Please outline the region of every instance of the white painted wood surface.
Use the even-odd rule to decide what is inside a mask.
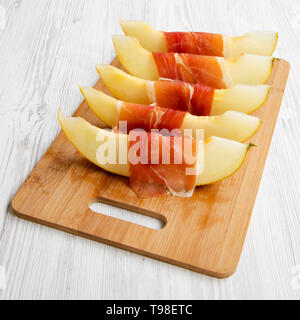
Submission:
[[[122,0],[68,1],[0,0],[0,224],[2,231],[0,235],[0,265],[6,269],[7,285],[5,290],[0,290],[0,299],[164,299],[265,299],[269,298],[300,299],[300,151],[299,147],[300,121],[300,58],[300,3],[296,0],[249,0],[245,1],[153,0]],[[158,28],[166,30],[199,30],[237,35],[249,30],[262,29],[279,31],[279,42],[275,55],[291,62],[292,68],[252,218],[241,259],[236,273],[228,279],[218,280],[95,242],[19,219],[12,212],[9,201],[58,133],[60,128],[55,116],[59,105],[64,113],[71,115],[82,100],[77,84],[92,86],[98,77],[94,67],[98,62],[109,63],[114,56],[111,35],[121,32],[118,22],[119,17],[145,20]]]

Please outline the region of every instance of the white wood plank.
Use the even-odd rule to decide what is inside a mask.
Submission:
[[[300,265],[300,242],[299,238],[300,218],[300,172],[298,135],[300,131],[299,86],[300,62],[298,56],[300,45],[300,6],[297,0],[233,1],[162,0],[74,1],[0,1],[0,179],[1,183],[0,224],[3,228],[0,240],[0,264],[7,269],[7,289],[0,292],[0,299],[85,299],[138,299],[164,298],[177,299],[241,299],[265,298],[300,299],[300,288],[292,268]],[[161,30],[199,30],[236,35],[254,29],[279,30],[280,39],[275,55],[291,61],[292,67],[290,77],[272,143],[239,267],[233,276],[223,281],[211,278],[111,247],[22,220],[14,216],[9,205],[11,198],[60,130],[55,116],[59,105],[65,114],[72,114],[82,100],[77,85],[94,85],[98,77],[94,65],[100,62],[109,63],[114,54],[111,38],[112,34],[121,32],[118,22],[119,17],[145,20]]]

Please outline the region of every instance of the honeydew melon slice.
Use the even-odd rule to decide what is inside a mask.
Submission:
[[[180,129],[183,133],[185,129],[192,129],[191,132],[194,138],[196,138],[196,129],[204,129],[204,137],[208,138],[212,136],[217,136],[239,141],[245,141],[255,134],[261,124],[261,120],[256,117],[248,115],[244,113],[233,111],[227,111],[221,115],[215,116],[195,116],[188,113],[185,114]],[[85,87],[79,87],[88,104],[97,116],[110,127],[117,125],[120,107],[122,106],[123,102],[107,95],[104,93],[93,88]]]
[[[228,88],[240,83],[247,84],[262,84],[266,82],[271,74],[274,58],[266,56],[244,54],[239,57],[234,59],[225,59],[221,57],[216,57],[222,71],[222,80]],[[113,38],[114,47],[119,60],[123,66],[130,74],[148,80],[158,80],[160,76],[154,59],[152,53],[141,46],[137,39],[129,36],[115,35]]]
[[[234,58],[239,56],[244,53],[247,53],[259,55],[272,55],[276,47],[278,39],[278,33],[270,31],[252,31],[244,34],[244,35],[235,37],[223,36],[223,56],[226,58]],[[144,21],[130,20],[124,20],[120,19],[120,23],[125,35],[135,37],[146,50],[153,52],[167,52],[167,42],[164,33],[155,29]]]
[[[258,109],[265,101],[269,95],[270,86],[265,84],[259,85],[250,85],[238,84],[228,89],[215,89],[214,94],[211,111],[211,115],[218,115],[230,110],[247,113],[251,113]],[[96,67],[99,74],[106,87],[117,99],[129,102],[143,104],[150,104],[155,102],[153,95],[149,97],[148,88],[153,86],[153,82],[132,76],[115,67],[108,65],[97,65]]]
[[[116,139],[116,146],[117,155],[116,159],[119,159],[119,147],[127,146],[128,136],[124,134],[116,133],[95,127],[82,118],[78,117],[64,117],[59,111],[58,117],[61,127],[67,138],[76,149],[86,158],[103,169],[112,173],[129,177],[129,164],[119,164],[118,162],[114,164],[104,163],[99,164],[97,157],[97,151],[99,147],[108,141],[110,136]],[[246,144],[218,137],[211,137],[204,142],[204,160],[203,171],[197,177],[197,185],[203,185],[212,183],[223,179],[231,175],[240,168],[244,161],[248,150],[251,144]]]

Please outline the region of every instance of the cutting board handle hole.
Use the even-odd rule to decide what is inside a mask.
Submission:
[[[146,215],[142,213],[131,211],[118,207],[113,206],[102,202],[98,200],[91,202],[89,207],[93,212],[98,213],[112,217],[139,225],[152,229],[156,230],[160,230],[164,227],[166,223],[161,219]]]

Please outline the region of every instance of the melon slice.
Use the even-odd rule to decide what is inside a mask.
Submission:
[[[76,149],[86,158],[103,169],[109,172],[125,176],[129,176],[129,163],[122,164],[118,163],[111,164],[104,161],[100,164],[97,160],[97,150],[112,137],[116,139],[116,151],[117,155],[116,159],[119,159],[120,147],[128,146],[128,136],[123,134],[119,134],[95,127],[80,117],[68,117],[62,116],[59,111],[58,119],[63,130],[67,138]],[[204,142],[204,164],[202,173],[197,176],[197,185],[203,185],[212,183],[223,179],[231,175],[240,168],[244,161],[248,150],[251,144],[246,144],[218,137],[211,137]]]
[[[262,84],[266,82],[271,74],[274,58],[267,56],[244,54],[237,58],[228,60],[220,57],[216,58],[222,72],[222,80],[227,88],[239,83],[248,84]],[[130,74],[148,80],[158,80],[160,76],[154,59],[152,53],[141,46],[137,39],[128,36],[116,35],[113,38],[114,47],[119,60],[123,66]]]
[[[251,31],[241,36],[233,37],[223,36],[223,56],[226,58],[234,58],[239,56],[244,53],[247,53],[259,55],[272,55],[276,47],[278,39],[278,33],[269,31]],[[125,34],[125,35],[135,37],[146,50],[153,52],[167,52],[168,48],[164,32],[156,30],[148,24],[143,21],[129,20],[124,20],[120,19],[120,24]]]
[[[116,134],[110,131],[96,127],[92,125],[81,117],[66,117],[61,115],[60,110],[58,113],[58,119],[60,123],[61,127],[67,138],[76,149],[86,158],[91,162],[107,171],[117,174],[125,176],[129,176],[129,167],[127,163],[123,164],[117,163],[110,164],[112,163],[100,164],[97,160],[97,151],[99,147],[111,139],[110,138],[116,139],[116,144],[119,146],[127,146],[128,138],[128,136],[124,134]],[[119,159],[119,148],[116,148],[116,159]]]
[[[143,79],[156,80],[160,77],[153,57],[152,53],[143,48],[135,38],[115,35],[113,38],[113,42],[117,56],[118,56],[119,60],[125,69],[132,74]]]
[[[258,109],[265,101],[269,95],[270,86],[265,84],[259,85],[248,85],[238,84],[228,89],[215,89],[214,96],[212,104],[211,115],[216,115],[221,114],[227,111],[232,110],[247,113],[251,113]],[[97,65],[96,67],[99,74],[106,87],[117,99],[129,102],[143,104],[150,104],[155,102],[153,95],[149,95],[147,88],[153,87],[153,82],[132,76],[126,73],[121,70],[110,65]]]
[[[227,46],[226,50],[228,58],[232,58],[237,57],[244,53],[259,55],[271,56],[275,50],[278,40],[278,33],[270,31],[252,31],[248,32],[242,36],[232,37],[228,38]]]
[[[217,136],[238,141],[245,141],[255,134],[261,124],[261,120],[259,118],[235,111],[227,111],[221,115],[215,116],[195,116],[188,113],[184,116],[180,130],[184,131],[184,129],[192,129],[192,135],[196,138],[196,129],[204,129],[204,137],[207,138],[213,136]],[[122,106],[123,102],[107,95],[104,93],[93,88],[85,87],[81,87],[80,89],[87,102],[90,107],[99,118],[109,126],[113,127],[117,124],[119,112],[119,108]]]
[[[146,50],[153,52],[167,52],[167,45],[165,37],[163,32],[156,30],[151,26],[144,21],[132,20],[124,20],[120,19],[119,21],[122,29],[125,35],[135,37]]]

